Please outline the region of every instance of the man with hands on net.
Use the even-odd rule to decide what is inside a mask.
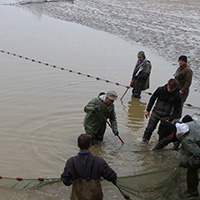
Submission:
[[[92,144],[91,137],[87,134],[81,134],[78,138],[77,142],[80,149],[78,155],[72,157],[67,160],[63,173],[61,175],[61,179],[63,183],[67,186],[72,185],[72,189],[71,193],[70,200],[103,200],[103,194],[100,181],[102,177],[116,185],[117,175],[115,171],[106,163],[106,161],[98,156],[93,155],[90,151]]]
[[[190,158],[186,161],[182,161],[179,163],[179,167],[186,168],[187,170],[187,189],[185,193],[187,197],[194,197],[199,196],[198,186],[199,182],[198,174],[198,170],[200,167],[200,125],[199,121],[194,118],[194,117],[190,115],[187,115],[183,117],[183,119],[179,122],[175,123],[175,125],[169,122],[163,121],[161,123],[159,127],[159,134],[161,134],[163,139],[159,141],[153,150],[156,150],[161,149],[168,145],[168,144],[172,142],[177,141],[182,144],[183,149],[188,153],[189,157]]]

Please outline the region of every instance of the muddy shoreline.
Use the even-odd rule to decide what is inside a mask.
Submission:
[[[138,43],[150,48],[153,52],[173,62],[176,67],[178,57],[182,54],[188,55],[189,64],[194,72],[193,87],[199,91],[198,86],[200,82],[198,77],[200,73],[198,65],[199,65],[200,43],[200,30],[199,26],[200,12],[200,2],[197,0],[172,0],[168,1],[164,0],[159,1],[153,0],[143,0],[141,1],[137,0],[133,1],[129,0],[128,1],[112,0],[108,1],[104,0],[100,2],[96,0],[84,0],[86,1],[76,0],[72,3],[72,0],[58,1],[54,1],[43,3],[35,3],[34,0],[25,0],[22,6],[35,12],[39,15],[45,14],[55,18],[84,25],[92,28],[110,33],[118,36],[133,43]]]

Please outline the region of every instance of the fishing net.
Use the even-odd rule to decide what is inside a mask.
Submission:
[[[172,200],[184,199],[183,192],[186,188],[185,177],[186,171],[177,168],[164,169],[166,170],[153,171],[141,174],[129,176],[118,177],[116,188],[113,184],[109,183],[105,180],[102,181],[103,191],[104,195],[104,199],[110,200],[131,199],[145,200],[160,199],[174,199]],[[12,178],[8,178],[4,177],[0,179],[0,189],[4,188],[9,189],[9,195],[12,195],[12,198],[8,197],[7,199],[29,199],[29,200],[38,198],[46,200],[47,199],[69,199],[71,187],[65,187],[61,182],[60,178],[45,179],[41,178],[37,179],[30,179]],[[19,188],[21,192],[22,191],[20,195]],[[17,192],[18,196],[15,195]],[[109,186],[105,184],[110,184]]]
[[[158,171],[154,171],[137,175],[132,176],[120,177],[118,180],[118,185],[123,195],[127,195],[131,198],[128,199],[152,199],[171,199],[175,200],[176,199],[180,199],[182,189],[183,191],[184,189],[184,181],[185,179],[183,174],[182,176],[180,169],[176,168],[169,168],[171,169],[167,169]]]
[[[48,184],[57,183],[55,182],[59,182],[62,180],[59,178],[52,178],[46,179],[42,178],[34,179],[23,179],[19,177],[15,178],[3,177],[1,177],[0,182],[0,187],[3,188],[8,188],[13,189],[11,188],[18,189],[35,189],[39,188]]]

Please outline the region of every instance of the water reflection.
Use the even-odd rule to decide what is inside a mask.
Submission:
[[[127,125],[131,130],[132,131],[136,131],[141,128],[143,128],[144,124],[144,120],[145,120],[144,116],[144,112],[146,107],[146,103],[140,101],[140,99],[136,98],[133,97],[128,103],[128,111],[127,116],[128,120]]]

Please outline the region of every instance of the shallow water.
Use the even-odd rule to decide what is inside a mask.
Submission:
[[[73,4],[70,0],[52,0],[48,3],[34,3],[35,0],[18,0],[18,2],[24,2],[23,6],[37,13],[44,14],[60,19],[73,22],[114,34],[132,43],[139,43],[151,49],[155,53],[173,62],[176,66],[177,64],[178,57],[183,54],[188,56],[188,62],[194,71],[194,78],[196,81],[196,88],[199,92],[199,78],[200,73],[199,68],[200,40],[200,30],[199,26],[200,14],[200,0],[143,0],[128,0],[124,1],[118,0],[104,0],[100,1],[94,0],[75,0]],[[44,2],[44,0],[36,0],[37,1]]]
[[[84,118],[83,107],[100,92],[112,89],[116,90],[120,98],[126,88],[65,71],[46,66],[4,53],[0,53],[1,66],[0,71],[1,76],[0,85],[1,96],[0,101],[0,134],[1,138],[0,145],[0,161],[1,176],[11,177],[36,178],[40,176],[47,177],[59,177],[68,158],[77,153],[78,149],[76,143],[77,136],[84,131],[82,123]],[[175,71],[173,64],[156,55],[145,47],[127,42],[118,37],[104,32],[98,31],[76,24],[55,19],[14,6],[0,5],[0,30],[1,50],[10,51],[17,54],[52,64],[123,84],[129,84],[137,53],[141,49],[145,51],[153,66],[151,78],[151,87],[147,92],[153,92],[157,86],[165,84]],[[157,138],[156,132],[153,136],[150,145],[141,144],[141,138],[147,122],[143,114],[150,95],[143,93],[141,99],[131,98],[130,90],[123,99],[123,105],[118,99],[115,103],[119,129],[120,134],[125,143],[124,145],[114,136],[108,126],[105,136],[104,142],[92,147],[92,152],[103,157],[120,176],[132,175],[164,167],[170,164],[173,158],[175,167],[182,154],[170,152],[166,156],[148,151],[156,144]],[[17,196],[15,190],[3,190],[6,199],[36,199],[37,195],[33,191],[23,192]],[[43,199],[60,199],[65,197],[65,187],[58,186],[63,194],[59,198],[55,196],[56,190],[48,195],[50,189],[38,194]],[[193,105],[200,107],[198,99],[200,95],[192,89],[188,101]],[[107,195],[114,195],[118,199],[122,198],[118,192],[103,184]],[[198,114],[200,110],[185,108],[184,112]]]

